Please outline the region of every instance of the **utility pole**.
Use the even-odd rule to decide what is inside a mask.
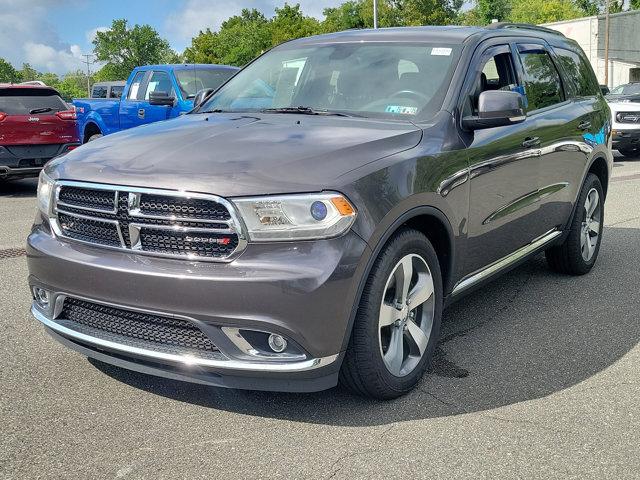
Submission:
[[[83,54],[82,56],[86,57],[84,58],[86,59],[82,62],[86,64],[87,68],[87,97],[91,97],[90,88],[90,63],[94,63],[88,59],[94,55],[92,54]]]
[[[604,54],[605,72],[604,81],[606,86],[609,87],[609,38],[610,16],[610,0],[606,0],[605,25],[605,41]]]
[[[377,9],[377,0],[373,0],[373,25],[374,29],[377,29],[378,28]]]

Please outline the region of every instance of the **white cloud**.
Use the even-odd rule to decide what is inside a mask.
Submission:
[[[191,38],[197,35],[199,31],[209,28],[213,30],[219,29],[223,21],[231,16],[239,14],[243,8],[255,8],[269,17],[273,15],[275,8],[283,6],[286,1],[270,0],[228,0],[224,2],[205,0],[187,0],[186,4],[177,11],[171,13],[168,17],[166,23],[166,30],[174,47],[181,49],[190,42]],[[308,15],[321,19],[323,9],[341,4],[345,0],[296,0],[288,2],[292,4],[299,3],[303,12]]]
[[[4,58],[10,62],[17,68],[21,68],[23,62],[29,63],[38,70],[62,74],[82,67],[81,56],[81,48],[77,45],[70,45],[61,40],[55,28],[48,20],[49,12],[55,9],[72,7],[69,1],[61,0],[29,0],[27,7],[25,0],[0,0],[0,57]]]
[[[86,36],[87,43],[91,44],[95,38],[98,31],[99,32],[104,32],[110,29],[106,26],[100,26],[86,31],[85,34],[85,38]]]

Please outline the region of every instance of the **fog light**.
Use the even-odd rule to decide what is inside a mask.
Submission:
[[[287,341],[282,336],[275,334],[271,334],[268,339],[269,346],[274,352],[279,353],[283,352],[287,347]]]
[[[33,291],[35,300],[38,305],[39,306],[44,309],[48,309],[50,304],[50,293],[46,290],[42,288],[38,287],[34,287]]]

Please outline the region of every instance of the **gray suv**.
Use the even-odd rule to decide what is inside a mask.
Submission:
[[[604,204],[612,163],[610,113],[592,70],[578,44],[555,32],[532,26],[497,24],[487,27],[427,27],[351,31],[290,41],[260,56],[215,92],[202,93],[195,109],[180,118],[121,132],[87,144],[47,164],[39,180],[37,217],[28,241],[29,282],[34,298],[31,312],[57,341],[94,359],[144,373],[223,387],[292,391],[317,391],[335,386],[339,381],[359,394],[390,399],[412,390],[427,369],[437,343],[443,307],[542,250],[555,271],[578,275],[588,273],[596,260],[602,236]]]

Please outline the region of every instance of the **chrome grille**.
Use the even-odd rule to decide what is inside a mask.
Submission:
[[[58,236],[106,247],[133,251],[144,254],[215,261],[229,261],[242,251],[246,243],[232,206],[228,201],[213,195],[63,181],[56,183],[54,231]]]

